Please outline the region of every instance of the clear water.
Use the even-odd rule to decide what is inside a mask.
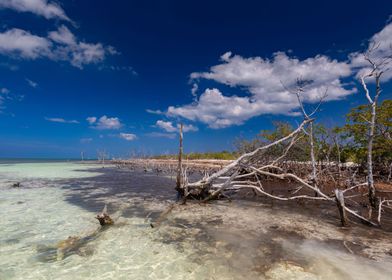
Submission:
[[[206,279],[215,268],[199,264],[197,265],[188,262],[187,257],[194,252],[187,251],[179,252],[174,244],[167,244],[156,240],[157,231],[152,230],[149,224],[145,219],[137,217],[126,218],[120,217],[114,213],[118,225],[101,233],[98,238],[84,245],[82,249],[73,253],[61,260],[57,260],[57,253],[55,247],[60,242],[70,236],[87,236],[99,228],[94,216],[97,212],[92,212],[67,202],[67,196],[70,192],[64,186],[64,179],[93,177],[101,173],[87,171],[98,166],[72,163],[19,163],[0,166],[0,174],[3,180],[1,188],[0,205],[0,245],[0,279],[183,279],[187,278]],[[10,188],[11,179],[15,181],[21,181],[23,186],[28,185],[28,188]],[[58,184],[53,179],[62,179],[62,183]],[[50,181],[42,181],[42,179],[51,179]],[[39,184],[35,187],[34,182]]]
[[[42,163],[6,163],[0,164],[0,177],[3,179],[19,180],[24,179],[57,179],[64,178],[62,179],[71,178],[94,177],[101,173],[87,172],[90,169],[96,169],[98,165],[94,164],[85,164],[65,162],[44,162]]]
[[[236,209],[220,203],[204,208],[196,205],[185,211],[176,210],[158,229],[152,229],[149,224],[167,205],[171,188],[170,182],[154,175],[135,175],[89,164],[64,163],[21,163],[0,165],[0,279],[191,279],[391,279],[391,264],[386,260],[375,262],[354,256],[342,251],[330,249],[318,242],[306,242],[296,243],[285,236],[270,233],[264,226],[254,230],[243,230],[248,223],[245,218],[249,213],[259,216],[263,213]],[[115,219],[116,225],[97,234],[98,224],[94,217],[97,212],[106,202],[109,206],[109,211]],[[58,244],[71,236],[85,237],[94,235],[62,258],[58,257]],[[233,220],[231,215],[244,215],[244,225]],[[22,188],[11,188],[12,182],[22,182]],[[276,220],[283,221],[284,216],[276,216]],[[266,211],[264,219],[271,218]]]

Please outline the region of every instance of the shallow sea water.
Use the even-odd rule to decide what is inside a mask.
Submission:
[[[215,268],[207,265],[189,263],[187,257],[194,252],[188,251],[179,252],[176,245],[157,241],[156,235],[160,233],[152,229],[146,219],[138,217],[121,217],[121,214],[113,213],[117,225],[100,233],[97,238],[81,246],[81,250],[73,252],[61,260],[57,260],[57,254],[56,245],[69,236],[87,236],[99,228],[98,224],[94,217],[97,212],[89,211],[68,201],[70,193],[66,186],[67,180],[95,177],[99,172],[87,171],[98,166],[70,163],[20,163],[0,166],[0,174],[2,182],[0,188],[0,214],[2,218],[0,222],[0,279],[208,279]],[[22,183],[22,188],[11,188],[12,183],[17,181]],[[106,194],[97,188],[88,194]],[[111,202],[115,203],[116,199],[111,198]],[[119,204],[124,202],[119,199]]]
[[[355,257],[342,251],[332,249],[313,241],[296,243],[293,239],[267,230],[244,231],[241,224],[232,225],[224,220],[239,211],[222,203],[205,207],[196,206],[192,209],[177,210],[158,228],[151,229],[150,224],[168,204],[172,197],[172,183],[170,179],[147,174],[133,174],[111,168],[102,168],[93,164],[65,163],[18,163],[0,165],[0,279],[191,279],[369,279],[370,275],[378,279],[392,279],[390,263],[377,262]],[[99,226],[94,217],[104,204],[108,204],[109,212],[115,220],[116,225],[100,232]],[[71,236],[90,237],[59,259],[58,244]],[[21,182],[22,188],[11,187],[14,182]]]

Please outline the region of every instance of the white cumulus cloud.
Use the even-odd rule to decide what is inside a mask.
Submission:
[[[86,118],[87,121],[90,125],[95,123],[97,120],[97,118],[95,117],[90,117]]]
[[[167,121],[167,122],[162,120],[158,120],[156,123],[156,126],[168,132],[177,132],[178,130],[177,128],[173,126],[172,122]]]
[[[119,129],[123,126],[122,125],[118,117],[108,117],[105,115],[99,118],[95,117],[89,117],[86,119],[87,121],[91,126],[93,128],[100,130],[114,130]]]
[[[66,45],[76,45],[77,43],[77,41],[75,35],[64,25],[61,26],[57,29],[59,30],[49,32],[48,34],[48,38],[57,43],[63,44]]]
[[[0,34],[0,53],[7,55],[16,56],[27,59],[36,59],[36,58],[49,55],[51,51],[52,43],[48,39],[34,35],[27,31],[15,28]]]
[[[34,35],[27,31],[15,28],[8,30],[0,34],[0,54],[26,59],[30,59],[47,58],[56,61],[67,61],[72,65],[81,69],[88,64],[95,64],[103,61],[107,55],[113,54],[113,47],[109,46],[105,47],[102,43],[88,43],[77,39],[75,35],[64,25],[62,25],[57,30],[49,32],[47,37],[45,37]]]
[[[103,61],[106,55],[112,53],[112,47],[105,48],[101,43],[89,43],[78,41],[74,35],[66,26],[62,25],[55,31],[49,32],[48,37],[50,39],[55,43],[59,45],[52,50],[52,56],[54,60],[61,60],[70,61],[71,64],[76,67],[81,68],[86,64],[97,63]]]
[[[350,76],[352,72],[349,63],[333,60],[326,56],[320,55],[302,60],[294,57],[289,57],[286,53],[280,52],[274,53],[271,59],[256,57],[247,58],[227,52],[221,56],[221,63],[211,67],[209,72],[196,72],[191,74],[191,79],[195,80],[204,79],[212,80],[234,88],[243,89],[244,96],[226,95],[216,88],[205,90],[195,102],[181,106],[170,106],[165,114],[170,117],[181,117],[193,121],[199,121],[206,124],[211,128],[221,128],[242,124],[247,120],[253,117],[265,114],[278,114],[291,115],[295,114],[298,107],[297,97],[290,92],[286,88],[294,88],[299,77],[311,82],[303,96],[306,103],[316,103],[328,88],[328,95],[324,101],[339,100],[355,92],[355,88],[347,88],[340,79]]]
[[[306,102],[317,102],[320,94],[328,87],[328,96],[327,100],[335,100],[340,99],[351,93],[352,90],[344,88],[340,80],[342,77],[348,77],[351,73],[350,65],[345,62],[340,62],[331,59],[326,56],[320,55],[303,60],[293,57],[289,57],[286,53],[278,52],[273,54],[272,59],[265,59],[258,57],[245,58],[238,55],[232,56],[230,52],[222,55],[223,63],[211,67],[209,72],[197,72],[191,74],[191,78],[196,79],[202,78],[216,81],[223,84],[233,87],[239,87],[247,89],[254,99],[261,100],[272,103],[276,102],[281,103],[293,102],[296,103],[296,97],[283,88],[282,83],[288,88],[294,88],[299,77],[313,82],[304,96]]]
[[[179,130],[180,124],[177,124],[175,127],[172,122],[168,121],[159,120],[156,122],[156,126],[166,131],[167,132],[178,132]],[[183,125],[183,132],[198,131],[198,128],[192,125],[185,125],[187,124]]]
[[[53,1],[41,0],[0,0],[0,8],[7,8],[12,9],[19,12],[30,12],[40,16],[46,17],[44,18],[49,19],[55,18],[63,20],[70,21],[69,19],[60,5]]]
[[[367,49],[363,52],[355,52],[350,55],[351,65],[357,73],[357,77],[360,77],[368,73],[372,70],[369,62],[365,60],[364,54],[369,51],[369,58],[375,62],[376,64],[380,64],[384,61],[389,62],[382,66],[380,70],[384,71],[382,78],[383,82],[392,79],[391,61],[392,55],[392,23],[388,23],[382,30],[375,34],[369,39]],[[386,60],[386,58],[390,58]]]

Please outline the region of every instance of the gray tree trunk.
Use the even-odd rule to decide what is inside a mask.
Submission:
[[[311,159],[312,163],[312,168],[311,181],[313,186],[316,187],[317,187],[317,179],[316,181],[317,175],[316,162],[314,148],[314,137],[313,126],[313,122],[311,122],[309,126],[309,130],[310,146]],[[317,196],[317,192],[315,192],[315,196]]]
[[[178,192],[180,196],[181,196],[185,195],[183,193],[183,169],[182,165],[183,149],[183,125],[181,122],[179,132],[179,144],[178,163],[177,172],[176,185],[176,189]]]
[[[376,207],[377,201],[376,196],[376,192],[374,184],[373,167],[373,161],[372,154],[374,137],[376,118],[376,116],[377,100],[380,92],[379,77],[376,77],[376,95],[374,100],[371,104],[371,117],[369,131],[368,136],[367,159],[368,179],[367,177],[368,184],[369,194],[369,201],[372,206],[372,207]]]

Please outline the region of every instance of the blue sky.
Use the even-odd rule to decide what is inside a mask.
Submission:
[[[297,76],[315,81],[303,98],[309,106],[314,105],[319,95],[328,88],[328,96],[317,119],[329,126],[340,124],[344,121],[344,115],[351,107],[367,103],[357,77],[367,69],[360,57],[372,41],[381,41],[380,54],[392,43],[391,1],[382,0],[373,5],[366,1],[92,1],[0,0],[0,157],[40,157],[77,158],[83,150],[88,157],[96,157],[97,149],[104,149],[113,156],[126,156],[135,152],[147,154],[174,153],[177,147],[176,128],[179,122],[186,124],[185,147],[186,152],[230,150],[236,137],[252,138],[262,129],[270,128],[273,120],[299,121],[297,104],[283,86],[291,87]],[[390,73],[385,73],[383,99],[391,98]]]

